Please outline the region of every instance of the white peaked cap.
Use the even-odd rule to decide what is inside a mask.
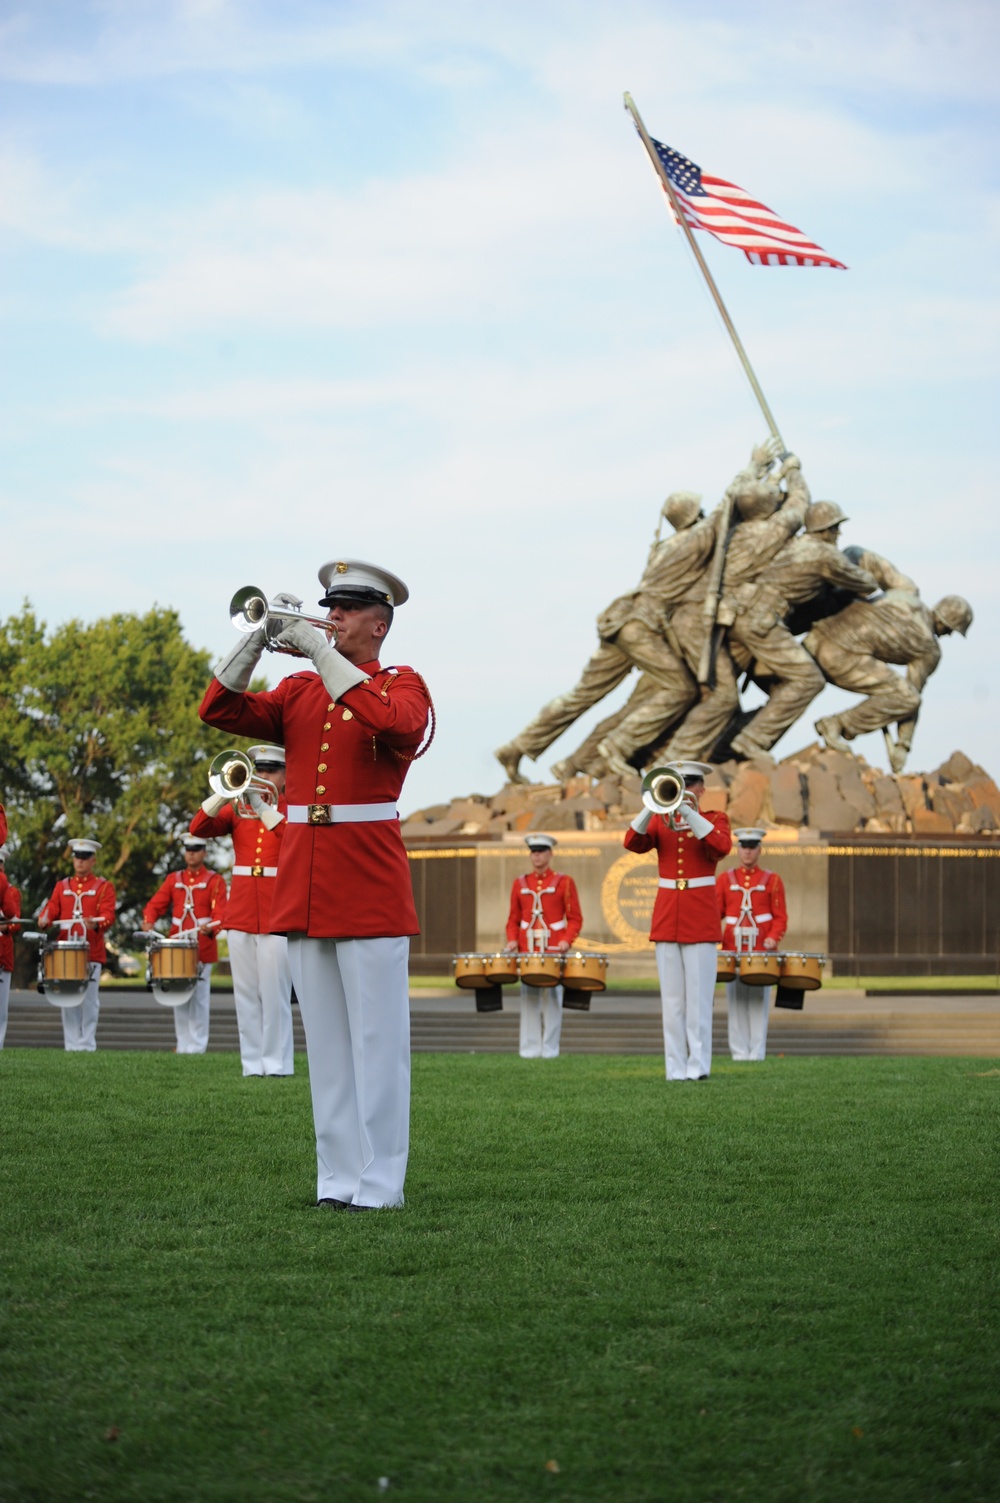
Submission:
[[[68,842],[70,849],[74,855],[93,855],[102,848],[101,843],[89,838],[74,838]]]
[[[672,764],[684,777],[699,778],[705,778],[712,773],[713,769],[710,765],[696,761],[684,760]]]
[[[182,838],[182,843],[186,849],[203,848],[207,846],[207,839],[189,834],[185,834]]]
[[[358,559],[342,559],[328,562],[319,569],[318,578],[326,593],[326,597],[339,594],[349,598],[379,600],[394,608],[406,602],[409,597],[408,588],[399,577],[380,566]]]
[[[763,840],[766,832],[763,828],[751,827],[747,827],[736,830],[733,832],[738,844],[750,841],[755,842],[759,842]]]
[[[247,754],[252,762],[256,765],[263,763],[272,763],[284,766],[286,762],[286,755],[283,747],[271,744],[263,744],[250,747]]]
[[[530,848],[545,848],[550,850],[554,848],[557,842],[555,838],[546,834],[529,834],[524,837],[526,845]]]

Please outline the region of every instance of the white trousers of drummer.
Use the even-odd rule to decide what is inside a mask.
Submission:
[[[563,986],[540,988],[522,983],[520,989],[520,1032],[519,1053],[522,1058],[554,1058],[559,1057],[562,1020]]]
[[[728,1041],[732,1060],[739,1062],[759,1062],[765,1059],[767,1031],[771,1004],[774,993],[774,987],[750,987],[737,978],[726,985],[728,1012]]]
[[[4,1047],[5,1037],[7,1028],[12,975],[10,971],[2,970],[0,974],[0,1050]]]
[[[408,964],[409,938],[325,939],[294,935],[287,940],[290,968],[306,1038],[317,1153],[317,1200],[331,1199],[366,1207],[401,1206],[409,1146],[410,1038]]]
[[[211,963],[203,964],[199,963],[197,980],[193,994],[189,1000],[173,1008],[176,1040],[176,1053],[181,1054],[202,1054],[206,1052],[209,1038],[210,1006],[210,986],[213,967]]]
[[[228,941],[239,1035],[243,1076],[291,1076],[294,1071],[291,983],[286,936],[228,930]]]
[[[61,1007],[65,1052],[94,1052],[96,1048],[96,1035],[99,1013],[99,986],[102,964],[90,961],[87,965],[87,984],[80,1003],[69,1007]]]
[[[656,942],[656,957],[661,993],[666,1074],[667,1081],[694,1080],[710,1074],[712,1053],[712,1017],[717,964],[717,948],[713,942],[687,944]]]

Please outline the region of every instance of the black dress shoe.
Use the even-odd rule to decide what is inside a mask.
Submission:
[[[316,1208],[327,1208],[340,1211],[348,1210],[353,1208],[346,1202],[332,1198],[321,1198],[316,1203]]]
[[[700,1081],[706,1080],[709,1078],[708,1074],[701,1074],[696,1078]]]
[[[380,1207],[364,1205],[355,1203],[351,1203],[345,1207],[349,1212],[356,1213],[372,1211],[380,1209]]]

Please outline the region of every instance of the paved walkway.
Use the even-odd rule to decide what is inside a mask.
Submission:
[[[790,1055],[958,1055],[1000,1058],[1000,997],[927,996],[866,997],[862,991],[828,990],[807,994],[802,1013],[773,1008],[769,1028],[769,1053]],[[411,993],[411,1038],[415,1052],[515,1052],[517,1047],[519,1005],[516,995],[508,998],[501,1013],[476,1014],[473,994],[421,988]],[[590,1013],[565,1013],[562,1046],[566,1053],[619,1053],[663,1055],[659,996],[646,992],[594,996]],[[105,991],[98,1030],[98,1048],[168,1050],[174,1046],[172,1010],[159,1005],[147,992]],[[12,993],[7,1047],[62,1047],[59,1010],[31,991]],[[210,1050],[227,1051],[239,1048],[232,994],[216,993],[212,999]],[[713,1049],[721,1055],[727,1053],[725,1000],[721,991],[716,994]],[[293,1008],[296,1048],[306,1047],[297,1009]]]

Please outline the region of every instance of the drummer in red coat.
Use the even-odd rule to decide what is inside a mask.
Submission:
[[[170,872],[142,912],[145,929],[152,931],[154,924],[169,913],[171,917],[170,938],[196,932],[198,936],[198,976],[192,998],[173,1008],[178,1054],[200,1054],[206,1051],[209,1037],[211,972],[218,957],[217,935],[223,924],[226,906],[226,886],[222,876],[205,865],[207,839],[189,834],[183,838],[184,869]]]
[[[274,795],[267,803],[263,790],[252,787],[237,801],[212,793],[191,821],[190,832],[198,837],[232,837],[234,861],[225,917],[239,1036],[243,1076],[291,1076],[294,1070],[291,986],[286,936],[269,933],[278,858],[285,826],[285,752],[281,746],[259,745],[248,749],[256,780],[271,786]]]
[[[551,835],[530,834],[524,838],[530,853],[532,871],[513,880],[507,928],[507,953],[567,952],[582,928],[582,915],[576,885],[570,876],[551,871],[552,852],[557,842]],[[526,1058],[558,1058],[560,1044],[563,994],[563,986],[538,988],[521,983],[520,1056]]]
[[[409,597],[404,583],[386,570],[359,560],[339,559],[319,570],[329,628],[325,632],[294,616],[278,638],[279,645],[311,659],[315,669],[289,675],[271,692],[246,693],[266,640],[263,627],[248,635],[218,666],[199,713],[207,723],[241,734],[258,735],[285,744],[287,771],[287,825],[281,848],[271,919],[272,932],[288,934],[291,973],[306,1034],[316,1139],[318,1204],[360,1210],[401,1204],[408,1151],[410,1070],[408,971],[409,936],[418,933],[408,862],[399,827],[397,801],[409,764],[418,755],[432,709],[426,685],[411,667],[382,667],[378,655],[396,608]]]
[[[14,921],[21,915],[21,897],[19,889],[8,881],[5,866],[8,852],[5,844],[0,844],[0,1050],[4,1044],[8,1018],[9,999],[14,961],[14,951],[13,936],[18,926]]]
[[[730,852],[732,841],[727,815],[717,812],[702,814],[697,806],[710,768],[700,762],[685,761],[674,764],[682,774],[689,800],[666,817],[647,808],[635,818],[625,836],[625,848],[635,852],[658,851],[659,887],[652,918],[651,938],[655,943],[661,991],[667,1080],[705,1080],[710,1075],[712,1047],[712,1021],[719,923],[715,876],[716,864]]]
[[[38,920],[41,929],[58,923],[61,941],[86,939],[88,946],[88,981],[81,1002],[72,1006],[60,1006],[65,1050],[72,1052],[93,1052],[96,1048],[96,1034],[99,1012],[99,985],[102,968],[107,958],[104,934],[114,921],[116,897],[113,885],[95,873],[96,854],[101,848],[100,842],[90,839],[74,839],[69,842],[75,875],[57,882],[50,898],[39,913]]]
[[[788,921],[784,886],[780,876],[759,866],[764,832],[761,828],[748,827],[735,831],[740,865],[716,877],[722,928],[722,949],[740,954],[777,950],[786,931]],[[727,987],[729,1049],[733,1059],[740,1062],[762,1061],[765,1057],[769,1014],[774,987],[748,986],[737,977]]]

